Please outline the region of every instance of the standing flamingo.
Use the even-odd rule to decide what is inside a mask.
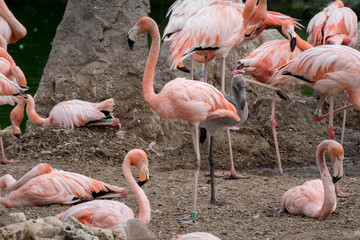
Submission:
[[[203,232],[192,232],[194,233],[190,233],[181,235],[174,235],[172,239],[173,240],[219,240],[221,239],[209,233]]]
[[[297,58],[290,61],[285,65],[275,74],[270,83],[274,85],[280,84],[287,85],[293,82],[301,84],[306,84],[314,89],[330,95],[329,132],[329,136],[334,135],[333,123],[334,107],[334,95],[340,91],[346,90],[349,94],[352,105],[358,110],[360,110],[360,52],[352,48],[342,45],[322,45],[307,50],[299,54]],[[338,196],[348,196],[348,194],[340,191],[338,186],[336,183],[336,191]]]
[[[225,93],[225,58],[231,49],[242,42],[246,33],[254,31],[262,20],[251,16],[255,15],[261,17],[262,19],[266,17],[266,0],[261,0],[256,8],[256,0],[247,0],[243,9],[237,4],[227,1],[216,1],[194,13],[185,23],[181,31],[177,33],[176,37],[172,42],[170,48],[172,64],[172,69],[183,59],[195,53],[205,56],[205,73],[204,80],[207,81],[207,60],[206,56],[211,53],[220,56],[222,60],[221,65],[221,91]]]
[[[357,16],[351,8],[345,7],[342,1],[336,0],[330,4],[322,11],[315,15],[310,21],[308,25],[307,31],[309,34],[308,40],[312,45],[316,46],[324,44],[339,45],[346,45],[354,48],[357,42],[358,34],[358,20]],[[327,94],[324,94],[314,113],[314,120],[319,121],[327,117],[320,115],[322,106],[326,98]],[[344,138],[346,118],[346,106],[344,109],[341,137],[340,143],[343,144]],[[344,95],[344,107],[347,103],[347,93],[345,90]],[[335,135],[329,135],[330,139],[334,139]]]
[[[269,84],[271,77],[277,69],[298,55],[299,53],[312,47],[313,46],[300,38],[296,33],[294,29],[294,22],[287,20],[282,24],[282,31],[290,40],[274,40],[266,42],[249,54],[249,56],[238,61],[238,65],[237,69],[240,71],[244,71],[244,74],[250,75],[260,82],[265,84]],[[276,91],[274,91],[273,96],[271,117],[270,120],[273,132],[274,141],[279,172],[283,174],[276,130],[275,112],[276,96]]]
[[[17,42],[20,39],[24,37],[27,33],[26,29],[14,16],[5,3],[4,0],[0,0],[0,47],[6,50],[7,50],[7,46],[8,44]]]
[[[304,184],[290,189],[283,194],[281,198],[281,210],[296,215],[304,215],[312,218],[321,219],[329,219],[336,208],[336,197],[334,184],[343,176],[343,169],[344,149],[340,144],[333,140],[325,140],[317,146],[316,157],[316,162],[320,173],[321,179],[313,180],[305,182]],[[334,170],[333,177],[331,178],[325,162],[325,151],[327,150],[330,158],[334,165]]]
[[[238,121],[241,119],[237,116],[235,107],[225,99],[221,92],[211,85],[204,82],[189,80],[182,78],[177,78],[167,83],[157,95],[154,91],[153,82],[155,69],[159,55],[160,45],[160,35],[159,30],[155,21],[148,17],[143,17],[137,23],[128,33],[128,41],[131,50],[138,34],[150,33],[152,40],[151,46],[143,76],[142,87],[144,98],[148,105],[163,118],[168,119],[181,119],[187,121],[190,126],[194,149],[196,154],[195,171],[195,179],[193,205],[193,213],[187,218],[181,219],[179,223],[196,225],[197,214],[196,210],[197,206],[197,190],[198,176],[200,168],[200,160],[198,128],[200,122],[208,119],[220,117],[229,117]]]
[[[43,163],[36,166],[17,181],[11,175],[7,174],[0,178],[0,194],[5,187],[11,191],[6,197],[0,197],[0,204],[6,207],[29,206],[41,206],[53,204],[70,204],[85,201],[89,201],[95,198],[122,197],[126,197],[127,193],[126,189],[108,184],[85,176],[80,174],[53,169],[47,164]]]
[[[71,216],[77,219],[82,223],[89,226],[103,228],[108,228],[125,222],[130,219],[134,219],[134,213],[128,206],[121,202],[108,200],[96,200],[87,202],[76,205],[61,213],[55,216],[57,218],[64,222]],[[142,186],[149,178],[148,161],[146,153],[140,149],[133,149],[125,156],[123,164],[123,173],[126,180],[130,187],[134,192],[138,202],[140,211],[139,212],[139,219],[147,225],[149,225],[151,213],[150,204],[146,195],[140,186]],[[138,183],[135,181],[131,172],[131,163],[140,171],[140,178]]]
[[[85,101],[78,100],[74,100],[64,101],[57,104],[50,112],[49,117],[44,119],[37,114],[35,108],[35,103],[33,98],[31,95],[27,95],[27,104],[26,111],[28,116],[31,121],[37,125],[44,126],[52,125],[57,126],[68,127],[97,126],[108,126],[113,127],[118,130],[120,129],[119,119],[112,116],[112,114],[114,103],[113,99],[108,99],[99,103],[92,103]]]
[[[210,136],[209,147],[209,156],[211,183],[211,202],[215,202],[214,177],[214,169],[213,146],[213,141],[214,137],[221,128],[237,126],[245,122],[248,116],[248,105],[246,99],[246,92],[245,90],[246,84],[245,80],[242,75],[238,74],[232,78],[231,87],[232,93],[231,97],[226,97],[227,100],[233,104],[236,108],[237,114],[240,118],[240,121],[237,121],[231,118],[227,117],[223,117],[208,119],[201,122],[199,126],[206,129]],[[228,141],[230,146],[231,166],[231,172],[229,178],[235,179],[242,178],[250,178],[247,176],[242,176],[237,174],[235,170],[232,155],[231,141],[230,134],[228,134]]]

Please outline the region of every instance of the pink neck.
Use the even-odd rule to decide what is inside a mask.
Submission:
[[[313,46],[309,43],[301,38],[301,37],[296,34],[296,45],[300,50],[304,51],[308,49],[313,48]]]
[[[157,94],[155,94],[153,84],[154,75],[160,49],[160,34],[157,26],[155,22],[151,19],[149,19],[147,23],[151,26],[149,31],[152,41],[149,54],[147,60],[146,65],[143,76],[142,87],[143,95],[145,100],[151,108],[155,110],[155,106],[157,105]]]
[[[247,0],[245,4],[245,6],[243,12],[244,26],[246,26],[250,21],[250,19],[254,13],[257,1],[258,0]]]
[[[139,208],[139,219],[147,225],[149,224],[151,215],[150,204],[146,195],[142,188],[139,186],[133,177],[130,166],[131,166],[130,158],[128,156],[124,158],[123,167],[123,173],[126,180],[128,184],[134,193],[138,202]]]
[[[329,144],[328,142],[323,142],[318,148],[316,154],[316,162],[320,172],[322,183],[323,181],[324,193],[324,199],[323,204],[321,208],[317,214],[316,218],[321,219],[325,219],[330,217],[333,209],[336,204],[336,199],[335,186],[332,181],[332,177],[330,175],[327,167],[325,161],[325,150],[328,148]]]
[[[48,118],[45,119],[39,116],[36,111],[35,108],[35,103],[33,97],[29,95],[27,95],[28,97],[26,111],[28,118],[35,124],[41,126],[46,125],[50,125],[50,119]]]

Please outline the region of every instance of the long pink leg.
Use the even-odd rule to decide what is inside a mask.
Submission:
[[[227,128],[227,132],[229,147],[230,157],[231,171],[230,175],[226,176],[226,179],[245,179],[250,178],[250,176],[246,176],[240,175],[237,174],[234,165],[232,149],[231,138],[230,134],[230,130],[231,129]]]
[[[8,160],[5,155],[3,144],[2,134],[1,131],[1,127],[0,130],[0,143],[1,147],[2,157],[1,163],[3,164],[12,163],[19,162],[16,160]]]
[[[225,93],[225,62],[226,58],[224,57],[222,57],[221,60],[221,91],[224,95]]]
[[[195,165],[195,172],[194,185],[193,206],[193,211],[190,216],[183,218],[177,220],[181,224],[197,225],[198,212],[197,214],[197,191],[198,179],[200,167],[200,160],[199,139],[199,129],[198,124],[190,124],[191,126],[191,133],[193,145],[196,154]]]
[[[330,108],[329,121],[329,125],[328,129],[329,139],[331,140],[335,140],[335,133],[333,127],[333,123],[334,107],[334,95],[330,95]]]
[[[190,68],[191,66],[190,73],[190,79],[193,80],[194,80],[194,70],[193,72],[194,66],[194,62],[193,64],[194,60],[192,56],[190,56]]]
[[[346,120],[346,109],[344,109],[343,115],[342,130],[340,144],[343,145],[344,139],[345,130]],[[344,107],[346,107],[347,103],[348,95],[346,90],[345,90],[343,95],[344,103]]]
[[[207,83],[207,78],[208,72],[207,74],[208,62],[208,58],[206,55],[204,58],[204,80],[203,81]]]
[[[276,93],[274,90],[273,94],[273,98],[272,107],[271,117],[270,121],[272,126],[274,142],[275,145],[276,155],[278,165],[278,169],[280,173],[284,173],[283,172],[280,155],[279,150],[278,142],[277,137],[276,129],[275,112],[276,97]]]
[[[122,127],[121,126],[119,122],[119,119],[117,118],[109,118],[101,120],[94,122],[90,122],[92,123],[87,124],[87,126],[108,126],[113,127],[117,130],[118,130]]]

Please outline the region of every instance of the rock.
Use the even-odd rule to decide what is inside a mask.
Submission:
[[[16,222],[13,217],[9,214],[8,210],[4,206],[0,204],[0,227],[15,223]]]
[[[147,225],[138,219],[134,218],[129,220],[124,223],[111,228],[113,231],[119,228],[123,228],[125,231],[127,236],[126,240],[155,240],[157,239],[154,233],[149,229]]]
[[[26,217],[24,213],[20,212],[21,213],[11,213],[10,216],[12,217],[15,222],[15,223],[22,222],[26,221]]]

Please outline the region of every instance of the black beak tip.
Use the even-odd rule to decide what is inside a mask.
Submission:
[[[294,52],[296,45],[296,38],[291,38],[290,44],[290,48],[291,52]]]
[[[22,135],[21,133],[17,133],[19,134],[13,134],[19,139],[21,139]]]
[[[145,181],[138,181],[138,184],[141,188],[147,181],[147,180]]]
[[[133,50],[134,44],[135,42],[128,38],[128,43],[130,50]]]
[[[340,180],[342,178],[337,176],[335,178],[334,175],[332,179],[334,184]]]

